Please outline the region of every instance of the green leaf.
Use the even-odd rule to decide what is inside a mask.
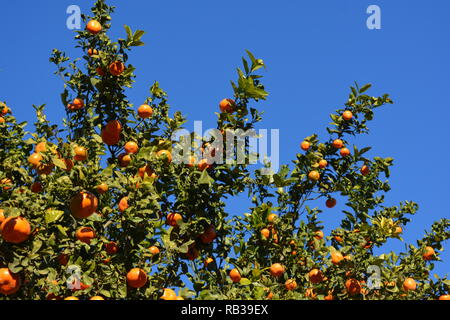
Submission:
[[[201,175],[198,181],[198,184],[209,184],[209,185],[213,183],[214,181],[215,180],[211,178],[207,171],[208,170],[204,170]]]
[[[367,84],[363,86],[359,91],[359,93],[363,93],[369,89],[370,89],[372,85],[371,84]]]
[[[241,285],[246,286],[250,285],[252,282],[252,281],[247,278],[241,278],[240,283]]]
[[[45,220],[47,224],[48,224],[52,223],[58,220],[63,216],[64,212],[65,211],[50,209],[45,212]]]

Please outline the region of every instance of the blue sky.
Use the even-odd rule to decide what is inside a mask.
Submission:
[[[260,128],[280,129],[281,163],[289,163],[299,151],[299,144],[304,137],[316,132],[326,139],[324,128],[329,122],[328,115],[347,101],[348,88],[353,82],[374,84],[371,95],[390,93],[396,104],[378,110],[374,121],[370,125],[372,133],[357,140],[358,146],[373,146],[371,156],[393,157],[395,161],[390,180],[392,188],[386,199],[389,206],[404,200],[413,200],[419,203],[420,211],[404,230],[405,241],[414,243],[435,220],[450,216],[447,201],[450,172],[448,167],[450,127],[450,106],[446,95],[450,82],[450,41],[448,36],[450,4],[449,0],[420,1],[366,1],[362,0],[282,1],[253,0],[243,1],[142,1],[110,1],[117,7],[110,35],[114,38],[124,35],[123,24],[147,31],[143,39],[146,45],[133,51],[130,62],[138,68],[135,87],[129,91],[130,101],[139,106],[147,96],[149,87],[156,79],[169,94],[172,110],[179,110],[189,117],[191,130],[194,120],[202,120],[205,128],[214,127],[219,100],[232,94],[229,80],[236,78],[235,68],[240,64],[246,48],[267,63],[264,82],[270,94],[267,101],[257,105],[266,112]],[[0,8],[2,13],[0,75],[1,100],[6,100],[19,120],[34,122],[31,104],[47,104],[48,119],[58,123],[65,113],[60,101],[62,84],[48,58],[53,48],[65,50],[71,58],[82,55],[79,49],[74,49],[73,31],[66,29],[66,7],[76,3],[87,13],[93,1],[42,0],[25,2],[1,1]],[[366,26],[366,8],[373,3],[381,7],[382,30],[369,30]],[[324,212],[323,219],[329,227],[335,227],[343,216],[337,209]],[[437,264],[436,272],[442,276],[450,270],[450,250],[441,256],[446,262]],[[229,212],[240,214],[247,211],[245,199],[230,202]],[[405,246],[394,239],[385,249],[400,250]]]

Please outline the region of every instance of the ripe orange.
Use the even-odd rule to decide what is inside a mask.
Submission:
[[[163,295],[160,298],[160,299],[165,300],[177,300],[177,296],[174,290],[165,288],[163,291]]]
[[[136,154],[138,152],[139,148],[137,143],[133,141],[130,141],[126,143],[124,147],[126,153],[131,154]]]
[[[357,280],[352,278],[353,279],[348,279],[345,283],[345,285],[347,292],[350,296],[353,296],[361,293],[361,289],[362,289],[361,283]]]
[[[324,300],[329,301],[334,300],[334,297],[332,293],[329,293],[328,295],[324,297]]]
[[[68,264],[69,260],[69,256],[67,254],[61,253],[63,254],[60,254],[57,258],[59,264],[65,266]]]
[[[403,231],[402,227],[401,226],[397,226],[395,229],[395,234],[397,234],[397,235],[402,233]]]
[[[343,242],[343,238],[340,236],[334,236],[334,239],[338,242]]]
[[[328,164],[327,160],[323,159],[319,161],[319,167],[322,169],[326,168],[328,165]]]
[[[99,184],[96,188],[97,192],[100,194],[105,194],[108,190],[109,188],[107,184],[106,183],[103,183]]]
[[[157,157],[161,159],[163,159],[169,163],[173,162],[172,161],[172,156],[170,152],[171,151],[165,150],[159,150],[161,151],[157,152]]]
[[[404,291],[412,291],[416,290],[417,286],[417,284],[413,278],[406,278],[402,286]]]
[[[149,249],[149,250],[152,255],[156,255],[160,253],[160,252],[159,248],[155,246],[151,246]]]
[[[91,298],[89,299],[91,300],[106,300],[101,296],[95,296]]]
[[[83,147],[82,146],[78,146],[74,148],[75,156],[74,155],[74,160],[79,161],[83,161],[87,160],[88,156],[87,150]]]
[[[129,198],[127,197],[122,198],[119,202],[119,206],[118,204],[119,210],[121,212],[123,212],[129,208],[128,200]]]
[[[34,182],[31,186],[30,188],[32,192],[36,193],[40,193],[43,189],[42,184],[39,182]]]
[[[70,296],[64,299],[65,300],[78,300],[80,299],[74,296]]]
[[[339,265],[344,259],[343,255],[340,252],[336,251],[331,254],[332,263],[335,265]]]
[[[116,62],[112,62],[109,66],[109,70],[112,75],[117,76],[121,75],[125,70],[125,65],[120,61],[114,61]]]
[[[75,110],[79,110],[83,108],[84,107],[84,103],[83,99],[79,98],[75,98],[72,103],[72,105]]]
[[[189,156],[188,161],[188,163],[186,165],[191,168],[195,166],[197,164],[197,160],[196,157],[192,156]]]
[[[110,255],[116,254],[118,251],[118,246],[116,242],[112,241],[108,242],[110,243],[105,244],[105,248],[106,252]]]
[[[122,127],[121,123],[117,120],[113,120],[108,122],[102,130],[101,133],[102,141],[106,144],[110,146],[115,145],[120,141],[120,136],[122,131]]]
[[[344,145],[343,141],[340,139],[335,139],[332,144],[334,148],[339,149],[341,149]]]
[[[104,76],[106,74],[104,69],[101,67],[97,67],[96,69],[96,73],[100,76]]]
[[[167,219],[166,221],[168,225],[174,227],[178,226],[178,221],[182,221],[182,216],[180,214],[176,213],[170,213],[169,215],[168,213]]]
[[[332,198],[331,198],[326,201],[326,205],[328,208],[332,208],[336,206],[337,202],[336,199]]]
[[[96,49],[89,48],[88,50],[88,54],[89,56],[98,55],[98,50]]]
[[[33,167],[37,167],[40,166],[41,162],[43,159],[42,155],[39,153],[34,153],[29,156],[28,161]]]
[[[150,106],[146,104],[142,104],[138,109],[138,113],[139,117],[143,118],[144,119],[151,118],[153,114],[153,108]]]
[[[214,259],[211,257],[208,258],[204,261],[205,267],[208,267],[210,264],[214,262]]]
[[[8,268],[0,268],[0,293],[6,295],[10,295],[16,293],[19,289],[21,285],[21,279],[19,275],[17,274],[12,273]]]
[[[295,280],[293,279],[288,279],[287,281],[286,279],[285,286],[286,290],[291,291],[295,290],[297,288],[297,284]]]
[[[441,296],[440,296],[438,300],[450,300],[450,295],[443,295]]]
[[[428,261],[434,259],[435,255],[435,251],[432,247],[428,246],[427,246],[422,256],[424,260]]]
[[[102,27],[100,23],[96,20],[90,20],[87,24],[86,28],[91,34],[95,34],[99,33],[102,29]]]
[[[127,167],[131,162],[132,160],[130,155],[126,153],[123,153],[118,156],[119,166],[123,168]]]
[[[0,105],[0,116],[4,117],[2,116],[4,116],[10,111],[8,107],[2,103]]]
[[[273,214],[269,214],[267,219],[269,223],[273,223],[278,217],[276,214],[272,213]]]
[[[214,226],[210,226],[210,227],[206,229],[204,233],[200,236],[201,242],[205,244],[208,244],[212,243],[217,236]]]
[[[66,167],[65,171],[70,172],[72,169],[74,165],[73,161],[69,159],[63,159],[64,163],[65,163]]]
[[[370,170],[368,166],[367,165],[363,165],[360,171],[363,176],[367,176],[370,172]]]
[[[3,239],[7,242],[18,244],[23,242],[27,240],[31,233],[31,227],[29,223],[25,218],[21,217],[10,217],[5,219],[1,225],[0,229]]]
[[[341,148],[340,151],[340,153],[342,157],[346,157],[350,155],[350,151],[349,149],[344,147],[345,148]]]
[[[317,269],[312,269],[309,273],[309,281],[314,284],[317,284],[323,281],[323,275],[321,271]]]
[[[320,179],[320,173],[317,171],[314,170],[312,171],[308,174],[308,178],[312,181],[316,182],[317,181]]]
[[[96,196],[89,192],[83,192],[78,193],[72,197],[70,204],[70,208],[72,215],[76,218],[80,219],[84,219],[89,217],[97,210],[98,206],[98,200]]]
[[[127,282],[130,287],[135,288],[140,288],[144,286],[147,282],[148,278],[147,275],[144,270],[143,270],[139,268],[133,268],[128,272],[127,277]]]
[[[211,168],[213,166],[209,164],[208,165],[208,161],[207,159],[203,159],[198,162],[198,169],[201,171],[207,170]]]
[[[304,152],[305,151],[309,150],[310,147],[310,143],[307,141],[303,141],[301,144],[301,148]]]
[[[2,209],[0,209],[0,227],[1,225],[5,219],[4,212],[4,210]]]
[[[37,153],[42,152],[46,152],[47,150],[47,146],[46,142],[39,142],[35,147],[34,152]]]
[[[232,269],[229,274],[230,277],[233,282],[233,283],[237,283],[240,282],[241,278],[240,272],[235,268],[236,269]]]
[[[323,231],[319,230],[320,231],[316,231],[315,234],[314,238],[318,240],[322,240],[324,238],[324,234]]]
[[[0,115],[0,123],[2,124],[6,122],[6,120],[2,117]]]
[[[272,264],[269,270],[270,270],[270,274],[274,277],[279,277],[283,275],[285,271],[285,270],[284,266],[279,263],[274,263],[276,264]]]
[[[94,229],[90,227],[80,227],[76,232],[76,238],[82,242],[88,244],[90,244],[91,240],[95,238],[96,236]]]
[[[219,103],[220,111],[223,113],[231,113],[234,111],[235,105],[235,101],[231,99],[224,99]]]
[[[270,236],[270,230],[266,228],[265,228],[261,230],[261,235],[266,239],[268,239]]]
[[[350,121],[353,117],[353,113],[351,111],[347,110],[348,111],[344,111],[342,115],[343,119],[346,121]]]

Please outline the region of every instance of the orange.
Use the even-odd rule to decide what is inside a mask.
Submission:
[[[2,117],[6,115],[10,110],[9,109],[5,104],[1,103],[0,104],[0,116],[2,116]]]
[[[70,208],[72,215],[76,218],[80,219],[84,219],[89,217],[97,210],[98,206],[98,200],[96,196],[89,192],[83,192],[78,193],[72,197],[70,204]]]
[[[319,230],[320,231],[316,231],[315,234],[314,238],[318,240],[322,240],[324,238],[324,234],[323,231]]]
[[[76,110],[82,109],[84,107],[84,103],[83,99],[79,98],[75,98],[72,103],[73,108]]]
[[[323,159],[319,161],[319,167],[322,169],[326,168],[328,165],[328,164],[327,160]]]
[[[89,299],[91,300],[106,300],[101,296],[95,296],[91,298]]]
[[[205,267],[209,267],[207,266],[214,262],[214,259],[211,257],[208,258],[204,261]]]
[[[231,99],[224,99],[219,103],[220,111],[223,113],[231,113],[234,111],[235,105],[235,101]]]
[[[321,271],[317,269],[312,269],[309,273],[309,281],[314,284],[317,284],[323,281],[323,275]]]
[[[0,115],[0,123],[4,123],[7,121],[2,117]]]
[[[201,171],[203,171],[211,168],[213,166],[209,164],[208,165],[208,161],[207,159],[203,159],[199,161],[198,165],[198,169]]]
[[[117,76],[121,75],[124,71],[125,69],[125,65],[120,61],[113,61],[109,66],[109,70],[112,75]]]
[[[0,225],[2,224],[5,219],[4,212],[4,210],[2,209],[0,209]]]
[[[334,148],[339,149],[341,149],[344,145],[343,141],[340,139],[335,139],[332,144]]]
[[[441,296],[440,296],[438,300],[450,300],[450,295],[443,295]]]
[[[310,146],[310,143],[308,141],[304,141],[300,144],[302,145],[300,146],[303,151],[305,151],[309,150]]]
[[[198,255],[199,257],[199,252],[197,248],[195,247],[190,247],[187,253],[185,254],[185,258],[192,261],[196,259],[197,259]]]
[[[136,154],[138,152],[139,148],[136,142],[130,141],[126,143],[124,147],[126,153],[131,154]]]
[[[160,253],[160,252],[159,248],[155,246],[151,246],[149,249],[149,250],[152,255],[156,255]]]
[[[261,230],[261,235],[266,239],[268,239],[270,236],[270,230],[266,228],[265,228]]]
[[[353,117],[353,113],[351,111],[347,110],[343,112],[342,116],[345,121],[350,121]]]
[[[338,242],[343,242],[343,238],[340,236],[334,236],[334,239]]]
[[[167,217],[167,224],[173,227],[175,227],[177,226],[179,221],[182,221],[182,216],[180,214],[176,213],[169,213]]]
[[[97,67],[96,69],[96,73],[100,76],[104,76],[105,74],[105,70],[101,67]]]
[[[8,268],[1,268],[0,271],[0,293],[6,295],[10,295],[16,293],[19,289],[21,285],[21,280],[19,275],[17,274],[12,273]]]
[[[241,278],[240,272],[235,268],[236,269],[232,269],[229,274],[230,277],[233,282],[233,283],[237,283],[240,282]]]
[[[120,135],[114,135],[109,133],[104,129],[102,129],[101,134],[102,142],[109,146],[117,145],[120,140]]]
[[[177,300],[177,296],[174,290],[165,288],[163,291],[163,295],[160,298],[160,299],[165,300]]]
[[[123,153],[118,156],[118,159],[120,167],[124,168],[128,166],[131,162],[132,160],[130,155],[126,153]]]
[[[153,114],[153,108],[150,106],[146,104],[142,104],[138,109],[138,113],[139,117],[143,118],[144,119],[151,118]]]
[[[186,165],[191,168],[195,166],[197,164],[197,160],[196,157],[192,156],[189,156],[188,161],[188,163]]]
[[[326,205],[328,208],[332,208],[336,206],[337,202],[336,199],[332,198],[331,198],[326,201]]]
[[[120,136],[122,131],[122,127],[121,123],[117,120],[113,120],[108,122],[102,130],[101,133],[102,141],[106,144],[112,146],[112,145],[116,145],[120,140]]]
[[[287,281],[286,279],[285,286],[286,290],[291,291],[296,289],[297,288],[297,284],[295,280],[293,279],[288,279]]]
[[[278,217],[276,214],[272,213],[273,214],[269,214],[267,219],[269,223],[273,223]]]
[[[350,151],[349,149],[344,147],[345,148],[341,148],[340,151],[340,153],[342,157],[346,157],[350,155]]]
[[[367,176],[370,172],[370,170],[368,166],[367,165],[363,165],[360,171],[363,176]]]
[[[428,246],[427,246],[422,256],[424,260],[429,261],[429,260],[433,260],[435,255],[435,251],[432,247]]]
[[[106,252],[110,255],[116,254],[118,251],[118,246],[116,242],[112,241],[106,244],[105,243],[105,248]]]
[[[138,173],[139,176],[143,179],[144,179],[146,173],[148,177],[154,177],[156,176],[154,172],[150,167],[146,165],[146,166],[139,168]]]
[[[38,167],[43,159],[42,155],[39,153],[34,153],[29,156],[28,161],[33,167]]]
[[[401,226],[397,226],[395,229],[395,233],[397,234],[401,234],[403,231],[402,227]]]
[[[121,199],[118,206],[119,207],[119,211],[122,212],[123,212],[129,208],[128,200],[129,198],[127,197],[125,197]]]
[[[101,23],[96,20],[90,20],[87,24],[86,28],[91,34],[95,34],[99,33],[102,29]]]
[[[98,50],[96,49],[89,48],[88,50],[88,54],[89,56],[98,55]]]
[[[42,184],[39,182],[34,182],[31,186],[30,188],[32,192],[36,193],[40,193],[43,189]]]
[[[332,263],[335,265],[339,265],[344,259],[343,255],[340,252],[336,251],[331,254]]]
[[[18,244],[23,242],[27,240],[31,233],[31,227],[29,223],[25,218],[21,217],[10,217],[5,219],[1,225],[0,229],[3,239],[7,242]]]
[[[270,274],[274,277],[279,277],[283,275],[285,271],[285,270],[284,266],[279,263],[274,263],[276,264],[272,264],[272,265],[269,270],[270,270]]]
[[[320,178],[320,173],[317,171],[314,170],[312,171],[308,174],[308,178],[312,181],[314,181],[314,182],[319,180]]]
[[[36,166],[36,171],[38,175],[49,175],[52,171],[54,167],[54,164],[52,163],[48,163],[46,164],[40,164],[37,168]]]
[[[329,293],[328,295],[324,297],[324,300],[329,301],[334,300],[334,297],[332,293]]]
[[[205,244],[208,244],[212,243],[217,236],[214,226],[210,226],[210,227],[206,229],[204,233],[200,236],[201,242]]]
[[[317,298],[317,294],[315,293],[313,288],[307,288],[305,292],[305,297],[312,299],[316,299]]]
[[[72,296],[70,296],[64,299],[65,300],[79,300],[79,298]]]
[[[347,292],[350,296],[356,295],[361,293],[361,291],[362,287],[360,282],[358,280],[354,279],[348,279],[345,283],[345,285]]]
[[[161,151],[157,152],[157,157],[161,159],[163,159],[169,163],[173,162],[172,161],[172,156],[170,152],[171,151],[165,150],[159,150]]]
[[[147,275],[144,270],[143,270],[139,268],[133,268],[128,272],[127,277],[127,282],[130,287],[135,288],[140,288],[144,286],[147,282],[148,278]]]
[[[93,229],[90,227],[80,227],[76,232],[76,238],[82,242],[88,244],[90,244],[91,240],[95,238],[96,236],[94,229]]]
[[[406,278],[402,286],[404,291],[412,291],[416,290],[417,286],[417,284],[413,278]]]
[[[103,183],[99,184],[96,188],[97,192],[100,194],[105,194],[108,190],[109,188],[107,184],[106,183]]]
[[[68,264],[69,260],[69,256],[66,254],[62,254],[64,253],[60,254],[57,258],[59,264],[64,266]]]
[[[47,150],[47,146],[46,142],[42,142],[38,143],[35,147],[34,153],[35,151],[35,153],[44,152]]]
[[[78,146],[74,148],[75,156],[74,155],[74,160],[79,161],[83,161],[87,160],[88,156],[87,151],[84,147],[80,146]]]

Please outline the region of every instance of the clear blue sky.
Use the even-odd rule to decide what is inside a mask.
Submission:
[[[387,203],[392,206],[402,200],[413,200],[419,203],[420,211],[405,229],[404,238],[409,242],[415,242],[434,221],[449,216],[448,199],[450,172],[448,165],[450,153],[450,104],[447,96],[450,84],[450,22],[448,18],[450,4],[449,0],[419,1],[404,0],[388,1],[343,0],[299,1],[238,0],[218,1],[110,1],[118,7],[113,19],[112,37],[124,36],[123,24],[146,30],[145,47],[137,48],[131,55],[131,63],[137,67],[137,84],[129,92],[130,100],[136,105],[141,104],[148,94],[148,88],[156,79],[168,93],[173,110],[181,110],[191,121],[202,120],[206,128],[213,127],[219,100],[232,94],[229,80],[236,78],[235,67],[239,66],[247,48],[267,63],[264,82],[271,96],[258,107],[265,110],[263,128],[280,128],[281,163],[289,163],[299,150],[299,141],[316,131],[326,138],[323,127],[329,122],[328,115],[346,101],[349,86],[356,82],[373,84],[372,96],[389,92],[396,103],[378,111],[371,125],[371,134],[359,140],[357,145],[373,145],[372,156],[394,157],[395,161],[390,181],[393,189],[387,196]],[[53,75],[54,67],[47,61],[52,48],[65,49],[70,57],[80,56],[81,52],[73,47],[73,32],[66,28],[66,8],[71,4],[79,4],[84,12],[88,11],[94,1],[42,0],[21,2],[1,1],[0,8],[2,13],[0,75],[0,100],[6,100],[19,120],[34,121],[31,104],[47,104],[48,118],[57,123],[65,114],[60,102],[61,80]],[[382,30],[369,30],[366,26],[366,8],[372,4],[380,5],[382,12]],[[336,226],[342,215],[338,210],[327,210],[322,219],[329,223],[326,230]],[[450,270],[450,248],[442,257],[446,262],[437,264],[437,273],[443,275]],[[237,215],[247,211],[246,202],[242,199],[230,204],[229,210]],[[394,250],[405,249],[399,241],[393,239],[386,248]]]

